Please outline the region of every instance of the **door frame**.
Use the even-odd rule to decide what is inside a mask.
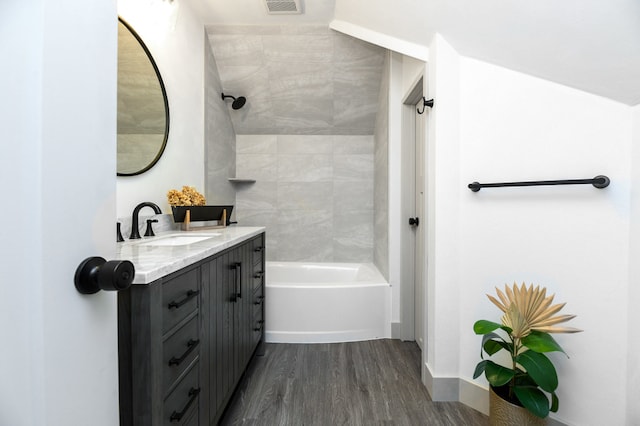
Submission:
[[[405,221],[414,215],[415,203],[415,162],[414,158],[415,150],[415,105],[422,99],[424,92],[424,74],[420,73],[403,98],[402,103],[402,128],[401,149],[402,153],[401,160],[403,165],[401,175],[402,194],[401,203],[401,220]],[[400,227],[401,249],[401,269],[400,273],[401,283],[400,311],[401,315],[401,339],[405,341],[415,340],[415,318],[414,305],[415,283],[415,232],[407,225]],[[426,336],[423,336],[423,341],[426,342]],[[420,226],[427,225],[424,221]]]

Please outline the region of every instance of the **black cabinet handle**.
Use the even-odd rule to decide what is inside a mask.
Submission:
[[[168,304],[168,308],[171,309],[175,309],[179,308],[185,304],[190,300],[199,294],[199,290],[188,290],[185,297],[180,301],[173,301]]]
[[[263,303],[265,297],[263,296],[259,296],[256,298],[256,302],[254,302],[254,305],[259,305]]]
[[[241,262],[236,262],[235,264],[236,276],[236,297],[238,298],[242,298],[242,284],[241,279],[242,273],[242,266]]]
[[[188,348],[179,358],[173,357],[169,360],[169,366],[178,365],[180,365],[188,356],[198,345],[199,344],[199,340],[190,339],[187,343]]]
[[[179,412],[174,411],[170,417],[170,422],[179,422],[186,413],[189,408],[197,398],[200,392],[200,388],[191,388],[188,394],[190,398],[184,408]]]
[[[257,321],[258,326],[254,328],[254,331],[261,331],[264,323],[264,320],[261,320]]]
[[[232,295],[230,301],[233,302],[237,302],[237,299],[242,297],[241,280],[241,262],[235,262],[229,267],[234,270],[233,285],[233,290]]]
[[[261,252],[264,248],[263,246],[259,246],[259,247],[254,248],[254,252]]]
[[[263,271],[259,271],[254,274],[254,278],[256,279],[261,278],[264,276],[264,272]]]

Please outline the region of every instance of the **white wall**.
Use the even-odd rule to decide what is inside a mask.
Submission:
[[[638,348],[625,348],[628,326],[635,320],[625,301],[637,304],[638,296],[630,287],[627,275],[629,265],[631,118],[630,107],[536,78],[460,56],[442,37],[437,36],[429,46],[428,80],[425,84],[425,95],[437,99],[428,124],[428,237],[427,347],[425,351],[426,383],[435,399],[474,398],[450,379],[459,377],[469,384],[479,354],[479,340],[472,332],[472,323],[480,317],[499,321],[500,315],[484,295],[499,286],[516,281],[546,285],[559,302],[569,302],[565,311],[579,315],[572,325],[585,329],[585,333],[557,337],[572,358],[554,356],[560,376],[561,411],[554,417],[569,424],[633,424],[634,415],[631,401],[636,396],[638,368],[631,362]],[[614,183],[603,191],[590,186],[496,189],[474,194],[465,187],[471,181],[498,181],[590,177],[606,173]],[[417,61],[409,59],[403,63],[402,91],[411,83]],[[616,365],[629,365],[629,380],[625,369],[614,370],[591,368],[605,357]],[[605,398],[606,403],[592,409],[583,402]],[[591,384],[600,383],[613,391],[602,397],[602,388]],[[390,135],[394,134],[398,124],[391,120]],[[613,351],[595,349],[608,346],[623,348]],[[640,274],[631,267],[632,279]],[[636,108],[635,124],[640,116]]]
[[[631,425],[640,424],[640,405],[636,402],[640,401],[640,365],[637,361],[640,350],[640,341],[637,337],[637,328],[630,325],[640,324],[640,288],[637,284],[640,279],[640,263],[636,260],[640,258],[640,220],[636,219],[631,221],[630,234],[630,243],[629,264],[630,268],[628,302],[627,306],[628,312],[628,335],[626,340],[628,344],[627,357],[627,375],[626,400],[627,424]],[[640,218],[640,189],[637,184],[640,180],[640,105],[632,108],[632,120],[633,124],[632,135],[632,157],[631,182],[637,183],[631,187],[631,218]]]
[[[166,194],[169,189],[181,189],[183,185],[194,186],[204,194],[205,171],[204,150],[204,27],[187,3],[177,1],[171,2],[159,0],[118,0],[118,13],[142,38],[156,61],[166,87],[170,113],[170,126],[168,142],[164,154],[154,167],[141,175],[117,177],[117,217],[129,217],[134,207],[142,201],[152,201],[159,205],[165,214],[170,212]]]
[[[564,312],[578,315],[570,325],[584,329],[584,333],[557,336],[570,358],[552,355],[559,373],[560,410],[556,417],[566,423],[584,425],[625,424],[625,394],[628,327],[629,270],[631,114],[628,106],[475,60],[460,58],[460,180],[454,188],[444,182],[436,182],[436,191],[447,186],[449,197],[457,200],[457,208],[450,213],[458,216],[459,238],[449,244],[458,246],[459,276],[452,284],[459,288],[459,375],[468,380],[478,359],[479,338],[472,333],[472,324],[478,319],[499,320],[500,312],[487,300],[485,293],[494,293],[494,287],[519,282],[540,284],[556,295],[556,302],[567,302]],[[465,185],[473,181],[490,182],[593,177],[603,173],[611,178],[611,186],[601,191],[589,186],[485,189],[473,194]],[[455,320],[443,311],[435,317],[440,323]],[[437,140],[436,149],[448,141]],[[436,304],[444,303],[436,292]]]
[[[459,131],[459,59],[457,54],[439,34],[430,45],[430,56],[427,98],[435,98],[435,104],[430,114],[426,154],[427,174],[427,193],[425,210],[427,214],[427,288],[425,305],[427,309],[426,323],[427,337],[426,366],[434,377],[450,377],[458,374],[459,338],[450,331],[458,328],[459,294],[460,273],[459,242],[460,204],[456,194],[461,186],[459,172],[460,164]],[[457,389],[448,389],[444,391],[434,391],[438,398],[446,399]]]
[[[417,80],[421,75],[425,74],[426,66],[425,61],[424,61],[410,57],[411,56],[402,55],[402,82],[401,84],[403,97],[411,90],[412,86]],[[425,87],[426,89],[426,82]]]

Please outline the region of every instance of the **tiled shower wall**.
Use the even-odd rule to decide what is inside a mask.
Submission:
[[[235,204],[235,189],[228,179],[236,174],[235,167],[235,134],[229,111],[229,106],[221,100],[222,86],[214,56],[209,45],[208,37],[205,37],[205,170],[205,195],[209,205],[220,205]]]
[[[248,102],[241,110],[233,111],[231,117],[236,134],[364,135],[372,134],[376,117],[378,92],[386,49],[330,29],[325,25],[303,25],[293,23],[282,25],[212,25],[206,27],[225,93],[237,96],[245,96]]]
[[[238,178],[255,179],[255,183],[237,184],[236,205],[236,218],[241,226],[266,226],[268,260],[283,261],[344,262],[373,262],[373,181],[374,143],[373,136],[303,135],[236,135],[236,170]]]

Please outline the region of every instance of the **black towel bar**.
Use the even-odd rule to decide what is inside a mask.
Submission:
[[[535,181],[515,182],[491,183],[485,183],[473,182],[468,185],[469,189],[474,192],[478,192],[481,188],[500,187],[529,186],[557,185],[591,184],[595,187],[600,189],[605,188],[610,184],[610,180],[607,176],[599,175],[591,179],[578,179],[556,180]]]

